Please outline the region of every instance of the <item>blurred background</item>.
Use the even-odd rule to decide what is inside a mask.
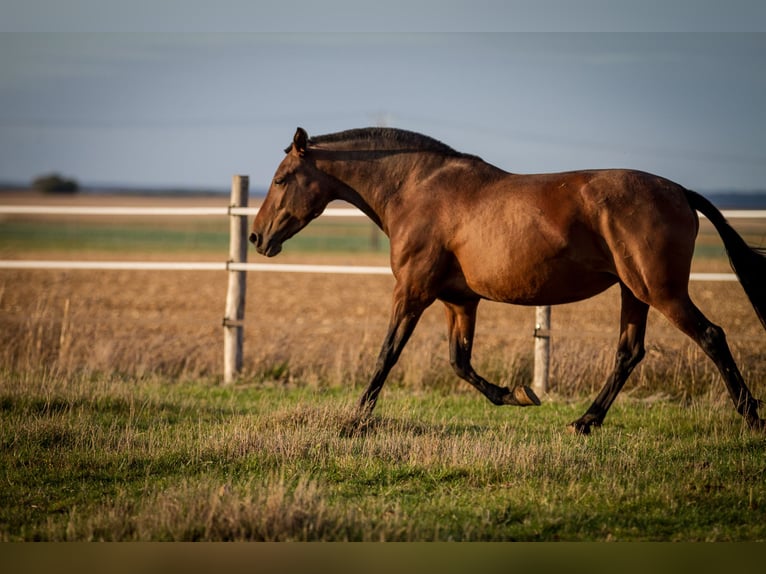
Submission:
[[[251,205],[259,202],[298,125],[315,135],[374,125],[419,131],[512,172],[524,173],[616,167],[651,171],[710,196],[722,209],[766,207],[766,40],[763,2],[622,1],[582,0],[575,9],[565,0],[388,1],[266,2],[179,0],[118,2],[110,0],[2,0],[0,14],[0,204],[135,206],[226,206],[232,174],[250,175]],[[1,364],[24,371],[43,365],[134,373],[217,374],[226,273],[41,270],[4,270],[0,275]],[[387,323],[391,278],[250,273],[245,372],[300,381],[364,382]],[[0,215],[0,259],[63,260],[226,261],[229,236],[228,217]],[[611,361],[618,314],[613,294],[554,312],[558,339],[553,377],[560,390],[598,386]],[[366,218],[322,218],[287,243],[278,262],[387,265],[388,242]],[[528,375],[533,312],[488,304],[480,324],[487,372],[505,383]],[[762,330],[738,285],[695,283],[696,297],[738,340],[753,369],[762,369]],[[442,311],[437,308],[425,317],[400,376],[417,381],[453,380],[445,355]],[[703,272],[730,272],[718,235],[703,224],[693,270]],[[766,218],[734,221],[751,245],[766,246]],[[662,350],[657,381],[678,367],[677,360],[696,364],[697,356]],[[583,333],[590,332],[603,348],[585,370],[573,362],[594,346]],[[671,330],[661,345],[688,345],[683,336]],[[589,318],[564,332],[568,315]]]
[[[132,2],[130,9],[113,2],[72,1],[68,3],[3,1],[2,30],[34,32],[0,34],[0,184],[14,187],[51,173],[76,180],[84,191],[142,188],[193,191],[226,191],[232,173],[250,174],[252,191],[262,193],[298,125],[314,135],[373,125],[393,126],[424,133],[507,170],[523,173],[606,167],[629,167],[657,173],[698,191],[756,191],[766,188],[766,35],[756,31],[764,26],[764,9],[756,3],[647,2],[638,9],[625,2],[585,2],[576,14],[566,2],[403,2],[396,0],[383,5],[335,0],[329,3],[215,2]]]

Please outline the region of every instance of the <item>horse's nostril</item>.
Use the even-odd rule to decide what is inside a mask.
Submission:
[[[249,241],[255,245],[257,244],[258,239],[258,235],[255,233],[251,233],[249,237]]]

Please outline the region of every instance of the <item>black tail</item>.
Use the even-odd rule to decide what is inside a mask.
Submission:
[[[692,191],[686,190],[686,196],[691,207],[705,215],[712,223],[720,235],[730,260],[731,265],[742,285],[762,324],[766,329],[766,255],[764,250],[748,246],[739,234],[732,228],[719,210],[709,201],[701,195]]]

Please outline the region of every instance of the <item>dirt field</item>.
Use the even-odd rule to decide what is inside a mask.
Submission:
[[[225,272],[137,271],[34,271],[0,270],[0,361],[5,368],[25,370],[46,367],[67,371],[92,370],[139,375],[220,376],[222,365],[222,321],[227,278]],[[279,384],[340,385],[366,383],[387,327],[392,277],[269,273],[249,273],[245,326],[245,366],[243,380],[265,380]],[[553,308],[552,392],[565,396],[584,392],[591,394],[600,386],[612,362],[619,320],[619,295],[615,288],[591,300]],[[648,357],[628,385],[627,391],[685,397],[708,393],[718,400],[725,390],[709,360],[655,312],[651,313],[647,339]],[[491,380],[503,384],[530,380],[532,365],[534,309],[483,302],[480,307],[474,354],[477,370]],[[693,298],[710,319],[724,327],[743,373],[755,392],[763,387],[766,371],[763,330],[738,283],[693,283]],[[449,368],[443,311],[438,303],[427,311],[390,379],[390,384],[408,384],[414,389],[435,387],[474,392],[456,379]],[[194,260],[220,259],[215,253],[124,253],[68,253],[15,251],[4,258],[54,258]],[[386,264],[385,254],[288,254],[279,256],[280,262],[319,262],[353,264]],[[83,196],[57,201],[61,203],[99,204],[190,205],[190,200],[175,198],[132,199]],[[728,271],[726,260],[706,259],[695,262],[695,271]],[[195,198],[193,205],[220,204],[221,198]]]

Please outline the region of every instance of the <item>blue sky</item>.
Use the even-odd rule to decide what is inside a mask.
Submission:
[[[317,134],[381,123],[425,133],[510,171],[525,173],[601,167],[629,167],[654,172],[699,190],[766,188],[766,43],[763,7],[735,1],[724,12],[701,2],[644,2],[642,12],[625,3],[619,11],[598,8],[622,4],[590,1],[595,17],[550,18],[551,11],[571,2],[475,2],[438,2],[402,2],[395,0],[362,14],[359,2],[329,2],[350,9],[341,21],[328,18],[327,4],[218,2],[216,10],[193,9],[198,2],[155,1],[151,12],[138,0],[107,12],[108,1],[47,2],[43,0],[0,0],[0,30],[25,32],[0,34],[0,181],[27,181],[42,173],[57,171],[86,183],[226,189],[232,173],[250,174],[253,187],[266,186],[297,125]],[[247,4],[250,19],[233,17]],[[170,18],[182,4],[187,9],[183,18]]]

